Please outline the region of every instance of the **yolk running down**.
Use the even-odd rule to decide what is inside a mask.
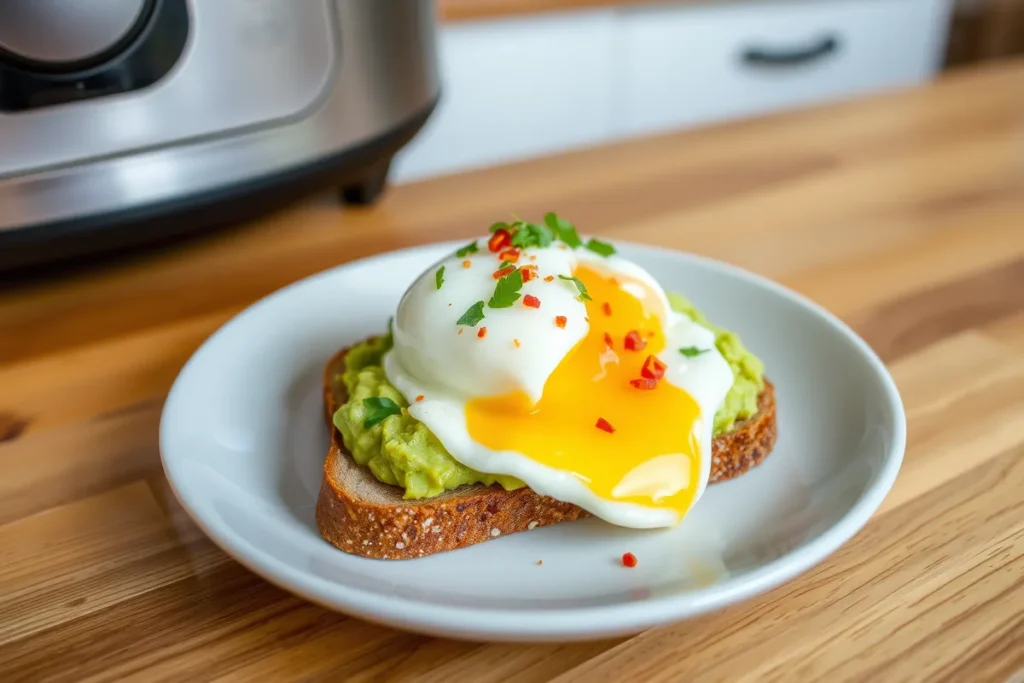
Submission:
[[[472,400],[466,405],[467,428],[472,439],[493,450],[517,451],[539,463],[573,474],[602,499],[670,509],[682,517],[691,505],[699,483],[700,465],[699,432],[700,408],[690,394],[662,379],[653,390],[634,389],[629,380],[639,378],[646,357],[664,352],[665,338],[659,318],[645,310],[642,301],[618,284],[628,279],[608,277],[583,266],[573,272],[585,285],[593,301],[585,302],[590,325],[588,335],[562,360],[546,382],[541,399],[534,406],[524,392]],[[647,344],[642,351],[625,350],[624,337],[634,329]],[[616,430],[611,434],[594,426],[601,417]],[[606,334],[613,340],[610,351],[606,343]],[[630,280],[632,288],[643,284]]]

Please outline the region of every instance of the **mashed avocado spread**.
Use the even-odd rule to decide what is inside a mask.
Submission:
[[[382,366],[382,358],[392,345],[391,334],[353,346],[346,356],[346,370],[335,380],[344,382],[349,400],[340,406],[333,419],[343,438],[344,444],[358,463],[367,466],[381,482],[404,487],[406,499],[431,497],[466,484],[500,484],[509,491],[524,486],[523,482],[508,476],[484,474],[466,467],[455,460],[427,427],[406,412],[388,417],[368,428],[363,425],[366,414],[363,399],[374,397],[389,398],[405,409],[409,403],[402,394],[387,381]],[[681,295],[668,294],[672,307],[715,333],[717,348],[733,370],[734,382],[714,420],[713,432],[716,436],[730,430],[737,421],[748,418],[757,411],[757,398],[763,387],[763,363],[745,348],[738,336],[711,323]]]

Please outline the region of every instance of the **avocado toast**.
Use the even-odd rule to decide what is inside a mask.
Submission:
[[[390,346],[387,336],[368,340],[337,353],[327,364],[322,377],[325,417],[331,436],[315,517],[322,536],[334,546],[349,553],[377,559],[409,559],[460,548],[513,533],[591,516],[578,506],[539,495],[524,485],[507,479],[501,484],[468,483],[426,497],[408,498],[406,488],[380,479],[395,479],[387,474],[375,475],[367,465],[357,463],[335,423],[346,418],[338,409],[352,405],[347,384],[358,387],[356,376],[368,366],[376,374],[380,357],[366,351],[375,347],[378,354]],[[720,347],[734,346],[733,364],[737,375],[752,364],[757,371],[745,388],[754,400],[740,401],[734,419],[713,439],[710,484],[731,479],[760,464],[774,446],[776,435],[776,411],[773,385],[759,373],[759,365],[730,332],[716,328]],[[674,308],[685,312],[704,324],[713,327],[681,297],[671,297]],[[361,367],[349,368],[346,362],[352,349]],[[390,416],[388,420],[411,419],[407,414]],[[348,428],[350,444],[360,439]],[[382,431],[381,424],[371,428]]]

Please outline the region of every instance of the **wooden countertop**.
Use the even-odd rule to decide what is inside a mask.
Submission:
[[[437,5],[439,18],[443,21],[452,22],[563,11],[567,11],[633,4],[655,4],[667,0],[438,0]]]
[[[315,200],[242,229],[0,295],[0,680],[281,680],[328,676],[335,679],[508,680],[848,680],[1007,681],[1024,671],[1024,61],[957,76],[918,91],[652,139],[396,188],[377,209],[341,211],[330,199]],[[537,646],[467,644],[406,634],[336,615],[284,593],[245,570],[209,543],[173,501],[160,467],[156,431],[164,394],[183,363],[204,338],[247,304],[291,281],[347,260],[406,245],[472,235],[511,209],[529,217],[554,209],[593,233],[699,252],[764,273],[810,296],[850,322],[880,353],[897,379],[909,415],[909,444],[903,471],[882,508],[859,535],[817,569],[762,597],[695,620],[619,641]]]

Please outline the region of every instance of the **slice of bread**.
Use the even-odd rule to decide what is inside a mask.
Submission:
[[[334,356],[325,367],[323,382],[325,417],[332,437],[324,468],[324,476],[316,508],[316,520],[322,536],[333,545],[346,552],[376,559],[409,559],[464,547],[512,533],[590,516],[587,512],[574,505],[538,495],[527,487],[508,492],[500,486],[469,485],[428,499],[406,500],[402,488],[379,482],[367,467],[359,465],[351,458],[332,419],[337,407],[347,400],[345,385],[335,378],[344,371],[346,348]],[[758,465],[771,450],[776,438],[775,398],[772,385],[767,380],[758,402],[759,412],[713,441],[710,483],[719,482],[735,477]]]

